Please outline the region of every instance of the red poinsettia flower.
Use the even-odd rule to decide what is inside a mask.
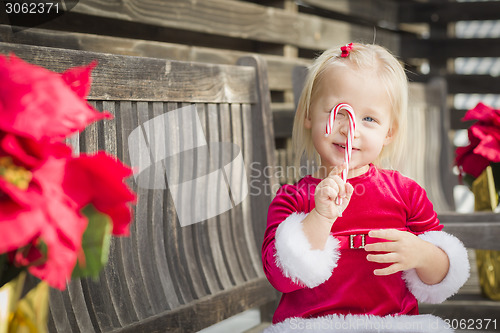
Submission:
[[[0,192],[2,196],[0,200],[0,253],[10,252],[29,247],[29,255],[14,256],[17,265],[29,265],[30,273],[46,281],[53,287],[64,289],[66,282],[69,278],[76,262],[77,252],[81,246],[81,239],[87,225],[87,220],[80,212],[76,203],[67,196],[64,190],[63,183],[68,162],[72,160],[70,148],[61,143],[35,142],[30,139],[16,137],[11,134],[3,134],[0,143],[0,158],[6,171],[0,178]],[[33,266],[30,262],[38,257],[31,255],[37,251],[36,245],[41,241],[47,246],[47,259]],[[23,174],[29,174],[28,183],[22,182]]]
[[[27,266],[30,273],[46,281],[53,287],[63,289],[70,278],[78,256],[82,254],[82,236],[88,224],[87,217],[82,214],[82,209],[91,204],[99,211],[109,216],[113,223],[113,233],[117,235],[128,235],[131,218],[130,203],[135,202],[135,195],[123,181],[131,174],[131,170],[113,157],[102,152],[92,155],[72,156],[72,148],[58,140],[83,129],[91,122],[111,116],[106,113],[100,113],[87,104],[85,98],[90,88],[90,72],[94,65],[70,69],[61,75],[27,63],[12,56],[8,59],[0,54],[0,254],[8,253],[12,263],[18,266]]]
[[[476,107],[468,111],[462,120],[464,121],[471,120],[478,120],[468,129],[468,133],[470,144],[465,147],[458,147],[456,150],[456,158],[455,163],[460,168],[461,172],[469,174],[476,178],[479,176],[490,163],[500,162],[500,110],[496,110],[480,102]]]
[[[115,158],[102,151],[94,155],[81,154],[79,157],[70,161],[67,167],[65,180],[63,185],[68,196],[72,198],[79,207],[83,208],[88,204],[92,204],[97,210],[109,216],[113,223],[113,234],[118,235],[129,235],[129,226],[131,219],[131,210],[129,204],[134,202],[136,198],[134,193],[130,189],[122,180],[132,175],[132,170]]]
[[[39,140],[46,138],[51,139],[61,139],[75,132],[83,130],[89,123],[105,118],[112,118],[109,113],[99,112],[89,105],[84,98],[90,89],[90,79],[89,74],[95,63],[85,67],[70,69],[61,75],[28,63],[12,55],[8,58],[0,54],[0,130]]]

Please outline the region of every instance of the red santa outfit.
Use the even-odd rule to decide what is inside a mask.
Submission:
[[[417,318],[426,319],[428,323],[422,322],[422,331],[444,330],[444,322],[434,316],[401,316],[406,315],[418,315],[418,301],[434,303],[440,303],[458,291],[468,278],[469,266],[466,249],[458,239],[444,232],[431,203],[424,190],[414,181],[395,171],[383,170],[370,164],[369,172],[348,180],[354,186],[354,193],[343,215],[333,223],[330,235],[323,250],[312,250],[300,223],[315,206],[314,192],[321,179],[306,176],[294,185],[285,185],[278,192],[269,208],[267,225],[262,250],[262,257],[265,274],[272,285],[283,294],[273,319],[274,324],[268,332],[289,331],[294,320],[303,320],[303,328],[310,318],[328,320],[331,325],[341,327],[347,322],[363,318],[395,327],[398,321],[407,321]],[[389,228],[408,231],[444,250],[448,256],[450,264],[448,275],[439,283],[434,285],[426,285],[419,278],[414,269],[386,276],[374,276],[373,271],[385,265],[367,261],[363,245],[383,241],[366,236],[370,230]],[[437,330],[432,329],[436,322],[431,319],[440,321]]]

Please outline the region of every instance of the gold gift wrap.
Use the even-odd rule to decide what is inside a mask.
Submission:
[[[22,293],[26,276],[25,271],[17,277],[0,288],[0,333],[43,333],[47,332],[47,323],[49,308],[49,287],[45,281],[40,282],[23,297],[21,298]]]
[[[479,280],[481,289],[483,295],[493,300],[500,300],[500,251],[490,250],[476,250],[476,261],[478,269]],[[498,195],[495,186],[492,169],[489,165],[476,180],[475,179],[472,185],[472,191],[475,197],[475,211],[493,211],[498,205]]]

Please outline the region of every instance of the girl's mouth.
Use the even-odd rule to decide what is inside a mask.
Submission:
[[[345,149],[346,147],[346,146],[342,144],[335,143],[333,144],[341,149]],[[358,149],[353,147],[352,149],[353,151],[358,150],[360,149]]]

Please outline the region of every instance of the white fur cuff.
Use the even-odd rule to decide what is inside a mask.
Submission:
[[[419,301],[434,304],[443,302],[449,297],[455,294],[459,289],[468,279],[470,268],[467,251],[462,242],[455,237],[443,231],[430,231],[417,236],[423,240],[431,243],[443,250],[447,254],[449,261],[449,270],[446,276],[441,282],[434,285],[428,285],[422,282],[418,276],[415,269],[408,270],[403,273],[403,277],[405,280],[408,288]]]
[[[265,329],[263,333],[275,333],[298,332],[318,333],[329,332],[361,332],[365,333],[372,332],[394,332],[401,333],[405,332],[422,333],[448,333],[453,332],[452,328],[440,318],[432,315],[410,315],[390,316],[381,317],[369,315],[328,315],[323,317],[303,319],[305,318],[289,318],[284,321],[271,326]]]
[[[275,258],[277,266],[282,270],[284,276],[291,278],[293,282],[302,285],[313,288],[323,283],[331,276],[333,269],[337,266],[337,262],[339,258],[339,241],[331,235],[328,238],[323,250],[312,250],[309,242],[303,231],[301,223],[308,214],[302,213],[292,213],[278,226],[275,237],[275,243],[276,251]]]

